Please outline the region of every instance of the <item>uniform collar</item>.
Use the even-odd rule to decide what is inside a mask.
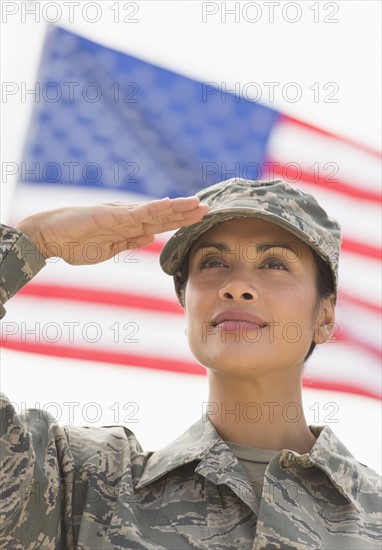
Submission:
[[[329,427],[330,426],[310,426],[311,431],[317,439],[310,453],[301,455],[293,451],[287,450],[282,451],[272,460],[278,460],[281,467],[288,470],[294,475],[298,477],[298,471],[314,466],[322,470],[328,477],[339,492],[359,510],[357,496],[365,480],[362,471],[362,467]],[[214,457],[214,446],[218,450],[219,460],[215,467],[226,470],[228,465],[236,460],[231,450],[222,439],[207,416],[205,416],[196,422],[178,438],[168,445],[153,453],[149,458],[142,476],[136,485],[136,490],[147,485],[177,468],[193,461],[200,461]]]
[[[317,439],[310,452],[302,455],[294,451],[288,450],[281,451],[278,457],[280,467],[287,470],[294,476],[299,477],[299,471],[313,467],[317,468],[324,472],[336,490],[352,504],[360,512],[362,509],[357,499],[359,492],[366,487],[369,483],[362,470],[362,466],[354,457],[327,424],[324,426],[312,425],[308,427]]]
[[[208,417],[204,417],[197,421],[180,436],[168,445],[153,453],[148,460],[144,471],[140,479],[136,485],[136,488],[140,488],[158,479],[174,469],[196,460],[200,460],[218,443],[222,441],[219,435]]]
[[[364,469],[363,465],[359,463],[347,448],[339,439],[327,424],[326,426],[310,426],[311,431],[317,438],[316,442],[311,451],[310,456],[313,464],[325,472],[339,492],[353,504],[358,511],[362,511],[357,499],[361,489],[365,489],[369,483],[364,473]]]

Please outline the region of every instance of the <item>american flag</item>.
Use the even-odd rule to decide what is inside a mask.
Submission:
[[[71,204],[76,205],[119,200],[137,202],[168,196],[187,196],[206,186],[235,176],[253,179],[283,178],[293,185],[313,193],[326,210],[342,224],[343,237],[336,325],[332,339],[314,352],[304,372],[304,386],[342,391],[381,399],[380,292],[380,155],[376,151],[286,115],[269,107],[227,91],[213,83],[199,82],[136,58],[100,45],[58,27],[52,27],[46,39],[37,80],[36,102],[21,162],[13,217],[18,220],[30,213]],[[3,347],[36,353],[186,373],[204,374],[204,368],[196,363],[187,347],[183,332],[182,311],[176,300],[171,278],[160,271],[158,257],[166,237],[160,235],[152,246],[124,253],[103,264],[75,268],[55,259],[13,299],[12,316],[6,318],[7,327],[2,339]],[[96,258],[97,248],[95,244],[83,251],[90,258]],[[18,320],[17,330],[12,330],[13,318]]]

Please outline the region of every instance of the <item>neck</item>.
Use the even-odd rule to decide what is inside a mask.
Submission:
[[[302,405],[301,382],[301,371],[293,378],[289,370],[284,377],[268,375],[265,379],[260,377],[252,380],[209,371],[209,400],[204,409],[221,437],[225,440],[252,447],[275,450],[289,449],[302,454],[309,453],[316,439],[310,430],[306,422]]]

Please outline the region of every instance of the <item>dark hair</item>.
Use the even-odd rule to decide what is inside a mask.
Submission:
[[[330,297],[332,294],[334,297],[334,303],[336,303],[336,295],[334,285],[334,279],[329,265],[316,253],[312,249],[316,270],[316,286],[319,300]],[[189,251],[185,258],[180,271],[174,276],[174,282],[177,295],[182,306],[184,307],[185,301],[184,299],[185,289],[188,277]],[[304,364],[313,352],[316,346],[315,342],[312,342],[307,354],[304,359]]]
[[[336,303],[336,297],[334,285],[334,281],[332,273],[329,266],[324,261],[324,260],[313,251],[313,255],[316,268],[316,286],[318,294],[318,298],[321,299],[327,298],[333,295],[334,297],[334,303]],[[312,342],[309,349],[307,354],[304,359],[304,364],[313,352],[316,346],[316,343]]]

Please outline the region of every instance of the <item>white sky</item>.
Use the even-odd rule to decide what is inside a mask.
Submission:
[[[20,87],[32,87],[48,18],[59,18],[58,23],[87,37],[191,77],[244,91],[247,83],[256,82],[262,91],[262,99],[267,103],[270,82],[278,83],[272,105],[283,111],[376,148],[380,146],[381,49],[380,38],[381,3],[377,1],[297,2],[165,2],[119,2],[119,22],[115,22],[117,2],[73,2],[73,24],[69,20],[68,2],[50,2],[49,12],[44,1],[36,4],[34,15],[25,13],[31,2],[2,2],[2,83],[16,83]],[[139,437],[144,447],[155,448],[169,441],[200,416],[203,402],[207,398],[206,379],[199,377],[77,362],[69,365],[65,360],[6,351],[2,355],[2,388],[16,403],[56,403],[63,413],[60,422],[70,421],[64,402],[79,402],[75,423],[89,423],[98,410],[85,407],[85,413],[79,413],[82,406],[94,402],[100,403],[102,413],[98,424],[120,422],[134,410],[125,404],[135,402],[139,409],[135,417],[139,422],[127,424]],[[305,398],[309,422],[326,423],[335,402],[335,423],[331,426],[359,460],[381,471],[381,410],[379,404],[370,399],[306,390]],[[18,162],[34,99],[16,93],[2,98],[2,162]],[[12,196],[13,181],[2,185],[3,220],[7,222]],[[291,82],[297,83],[302,93],[301,99],[293,104],[281,92]],[[332,103],[323,100],[331,90],[338,102]],[[223,14],[236,6],[236,15]],[[271,3],[274,9],[274,21],[270,17]],[[311,86],[320,91],[318,99]],[[98,22],[85,21],[100,16]]]

